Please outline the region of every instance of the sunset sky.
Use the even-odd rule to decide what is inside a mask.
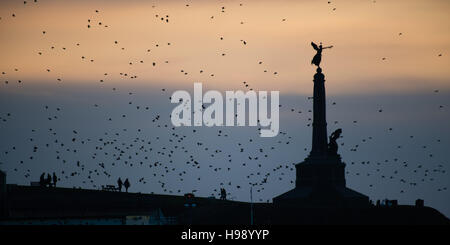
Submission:
[[[83,83],[94,84],[102,79],[109,83],[134,83],[158,85],[162,83],[172,87],[189,86],[195,81],[203,82],[215,88],[226,89],[239,88],[243,80],[253,84],[254,89],[288,91],[292,93],[308,93],[310,88],[310,73],[315,69],[309,64],[314,52],[310,45],[311,41],[334,45],[333,49],[324,51],[323,68],[329,82],[328,93],[362,93],[382,91],[406,92],[449,88],[450,66],[450,28],[450,1],[405,0],[395,1],[333,1],[329,4],[325,1],[160,1],[63,1],[41,0],[37,2],[5,1],[0,2],[1,54],[0,68],[7,71],[19,69],[17,73],[9,72],[7,77],[11,80],[21,79],[27,82],[55,82],[58,77],[65,83]],[[120,72],[138,76],[136,80],[124,79]],[[169,22],[160,20],[168,15]],[[246,40],[246,46],[239,40]],[[181,69],[189,73],[185,76]]]
[[[308,155],[311,145],[312,92],[315,67],[310,64],[315,53],[310,41],[334,47],[323,51],[322,66],[326,81],[328,134],[338,128],[343,128],[343,138],[339,140],[339,152],[346,163],[347,186],[369,196],[372,200],[394,198],[405,204],[413,204],[418,197],[450,218],[450,166],[448,155],[450,140],[450,0],[361,0],[237,1],[205,0],[201,1],[87,0],[29,0],[1,0],[0,8],[0,169],[7,171],[7,183],[29,185],[30,181],[37,181],[42,172],[56,172],[62,178],[60,186],[98,189],[101,184],[115,184],[117,177],[128,177],[132,183],[131,191],[177,195],[197,190],[196,195],[203,196],[218,195],[214,190],[224,186],[234,200],[249,201],[249,182],[260,183],[268,172],[272,174],[266,184],[254,189],[255,201],[264,202],[293,188],[295,179],[294,163],[299,163]],[[280,133],[276,138],[260,139],[256,127],[198,128],[178,128],[172,131],[169,116],[174,105],[168,100],[174,90],[183,89],[192,90],[194,82],[203,82],[204,89],[233,90],[280,91]],[[101,162],[105,164],[110,177],[104,176]],[[200,163],[201,169],[191,163],[194,159]],[[149,168],[148,163],[161,163]]]

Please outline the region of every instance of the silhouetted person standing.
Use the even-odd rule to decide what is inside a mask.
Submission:
[[[40,177],[40,179],[39,183],[41,187],[45,187],[45,173],[42,173]]]
[[[50,174],[47,174],[46,182],[46,186],[47,184],[49,188],[50,187],[52,186],[51,180],[52,182],[52,178]]]
[[[122,187],[123,183],[120,177],[117,182],[118,184],[119,192],[121,192]]]
[[[53,173],[53,186],[56,187],[56,182],[57,184],[58,179],[54,171]]]
[[[129,189],[130,185],[128,178],[127,178],[124,183],[124,186],[126,190],[127,193],[128,191],[128,187]]]
[[[220,197],[221,195],[221,200],[226,200],[226,196],[227,194],[225,189],[223,188],[221,188],[221,192]]]

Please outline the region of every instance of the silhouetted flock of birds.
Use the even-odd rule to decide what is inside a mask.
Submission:
[[[96,177],[103,175],[113,183],[118,178],[109,171],[114,167],[130,168],[143,167],[149,169],[142,172],[143,177],[136,176],[129,178],[136,181],[141,185],[153,185],[157,183],[161,188],[159,192],[168,194],[175,193],[195,192],[199,190],[173,189],[167,187],[168,181],[176,181],[171,176],[175,176],[180,183],[187,181],[187,173],[193,169],[207,168],[211,172],[218,174],[230,172],[234,168],[243,168],[250,165],[253,170],[241,182],[221,181],[218,186],[201,187],[210,189],[212,195],[218,196],[221,187],[232,193],[242,188],[248,189],[250,185],[257,193],[265,191],[266,185],[276,185],[294,171],[294,163],[281,163],[268,170],[262,162],[281,160],[269,158],[275,151],[279,151],[292,142],[292,138],[288,132],[281,132],[271,147],[257,147],[259,139],[258,135],[243,142],[237,142],[232,153],[208,146],[205,142],[192,140],[199,130],[194,128],[188,133],[181,133],[179,129],[161,121],[163,115],[153,111],[150,105],[135,105],[133,101],[133,93],[129,92],[129,100],[128,105],[139,111],[155,113],[152,119],[152,125],[168,135],[168,146],[158,137],[146,137],[141,129],[118,129],[113,132],[103,132],[104,136],[99,138],[92,138],[84,135],[76,129],[71,129],[71,138],[63,137],[52,127],[47,128],[47,134],[54,140],[44,144],[36,143],[23,160],[18,161],[14,171],[24,171],[24,178],[33,182],[39,173],[32,173],[26,164],[31,164],[43,148],[54,149],[54,158],[63,164],[73,164],[76,170],[67,172],[63,170],[59,174],[62,186],[74,177],[82,177],[83,187],[97,189],[105,183],[96,182]],[[423,164],[411,163],[396,158],[380,161],[349,162],[347,169],[347,175],[351,174],[368,176],[377,175],[381,179],[395,180],[413,187],[425,182],[432,181],[442,173],[445,178],[446,168],[442,163],[432,168]],[[49,121],[57,121],[62,115],[63,109],[57,106],[43,105],[41,113]],[[100,20],[100,10],[93,10],[93,17],[87,20],[86,29],[109,28],[108,24]],[[83,162],[74,158],[69,160],[62,157],[64,152],[76,154],[87,154],[86,146],[93,149],[89,161]],[[307,114],[307,126],[312,127],[312,109],[304,110],[297,108],[284,108],[287,113]],[[376,137],[369,136],[363,138],[360,142],[352,145],[348,150],[353,152],[374,141]],[[399,172],[406,171],[420,172],[422,177],[416,180],[409,180],[398,177]],[[216,141],[230,137],[230,129],[218,128],[215,135],[208,135]],[[7,124],[14,115],[10,112],[0,112],[0,126],[4,131]],[[373,166],[372,171],[351,173],[352,165]],[[383,172],[384,164],[397,163],[401,168],[390,173]],[[12,152],[17,151],[20,145],[12,145],[1,153],[0,161]],[[169,14],[154,14],[157,20],[167,24],[171,23]],[[136,137],[129,142],[120,137],[128,131],[136,132]],[[125,79],[136,79],[138,75],[120,71],[119,75]],[[95,59],[90,55],[81,55],[81,61],[95,64]],[[111,44],[122,50],[127,50],[118,40],[111,40]],[[2,71],[1,76],[6,87],[9,83],[7,71]],[[32,129],[28,141],[33,142],[38,141],[34,135],[38,129]],[[248,81],[244,81],[241,87],[245,90],[254,90]],[[120,118],[108,117],[106,121],[128,119],[125,111]],[[145,60],[129,61],[128,65],[147,64]],[[184,163],[172,160],[178,155],[186,156]],[[304,154],[298,154],[299,163],[310,149],[304,147]],[[258,201],[267,201],[271,198],[261,194]],[[161,88],[161,94],[166,97],[170,96],[165,88]],[[208,154],[208,158],[198,159],[199,153]],[[47,55],[45,49],[36,52],[40,56]],[[100,82],[105,82],[110,73],[106,72]],[[386,133],[394,134],[394,128],[387,128]],[[178,69],[182,74],[189,75],[188,70]],[[247,41],[240,39],[241,45],[250,45]],[[201,186],[202,176],[194,180]],[[233,159],[244,157],[246,161],[240,162]],[[153,60],[149,65],[155,67],[159,65]],[[11,13],[11,18],[21,18],[14,13]],[[63,82],[63,77],[57,77],[56,82]],[[447,187],[443,186],[437,191],[446,191]],[[226,7],[222,6],[220,12],[225,13]],[[94,104],[94,108],[101,108],[100,104]],[[430,152],[429,157],[431,162],[434,155]],[[295,178],[286,180],[294,184]],[[383,113],[383,108],[379,108],[377,113]],[[156,43],[154,49],[163,46]],[[352,124],[357,125],[359,121],[353,120]],[[423,150],[428,150],[427,145],[423,145]],[[257,61],[258,65],[263,65],[263,61]],[[331,106],[338,106],[336,102],[332,102]],[[51,73],[51,69],[47,67],[46,72]],[[42,35],[47,35],[47,31],[43,30]],[[60,47],[65,52],[68,47]],[[74,46],[82,45],[75,41]],[[58,48],[51,46],[50,51]],[[20,72],[17,68],[11,72]],[[274,76],[278,74],[277,70],[273,72]],[[406,188],[399,191],[404,194]],[[331,11],[337,11],[334,6]],[[170,46],[170,41],[164,45]],[[409,138],[414,140],[414,134]],[[288,21],[283,17],[282,22]],[[26,0],[23,4],[30,4]],[[269,72],[266,68],[262,72]],[[204,69],[198,73],[205,73]],[[338,120],[331,123],[338,124]],[[24,83],[21,79],[18,84]],[[351,159],[350,155],[344,158]],[[215,19],[213,14],[210,19]],[[151,52],[150,48],[145,52]],[[170,63],[167,59],[164,63]],[[208,76],[214,76],[213,72]],[[433,93],[439,93],[438,89]],[[403,147],[399,144],[398,149]],[[32,1],[37,4],[37,0]]]

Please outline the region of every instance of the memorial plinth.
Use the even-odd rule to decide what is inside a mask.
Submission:
[[[364,195],[346,187],[345,172],[345,165],[337,151],[338,147],[336,141],[339,138],[342,131],[339,129],[330,135],[330,142],[328,142],[327,133],[326,112],[325,81],[325,77],[320,67],[318,67],[317,72],[314,76],[313,109],[313,118],[312,147],[309,156],[302,162],[296,165],[296,184],[294,189],[274,198],[273,201],[276,206],[315,207],[364,207],[369,205],[369,198]]]

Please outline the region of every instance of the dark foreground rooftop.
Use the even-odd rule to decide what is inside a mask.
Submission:
[[[372,206],[361,208],[341,208],[329,207],[325,208],[297,207],[278,207],[270,203],[256,203],[252,205],[249,203],[198,197],[191,197],[149,194],[130,193],[63,188],[51,188],[27,186],[8,185],[1,219],[4,225],[8,223],[27,220],[46,220],[91,219],[95,218],[110,219],[124,219],[131,216],[164,216],[167,220],[156,224],[250,224],[252,209],[253,211],[253,224],[409,224],[450,224],[450,220],[433,208],[401,205],[391,206]]]

